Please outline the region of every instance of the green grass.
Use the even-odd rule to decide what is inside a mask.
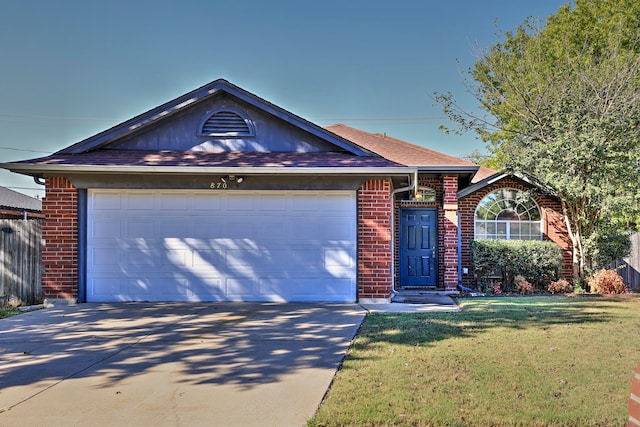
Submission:
[[[630,296],[614,298],[585,296],[581,297],[530,297],[463,299],[461,313],[387,314],[372,314],[367,317],[326,398],[309,425],[314,426],[361,425],[372,426],[395,425],[422,426],[626,426],[629,390],[634,371],[640,360],[640,298]]]
[[[16,315],[21,313],[21,311],[16,308],[0,308],[0,319]]]

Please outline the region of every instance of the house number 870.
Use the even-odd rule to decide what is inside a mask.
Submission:
[[[210,187],[212,189],[227,189],[228,185],[226,182],[211,182]]]

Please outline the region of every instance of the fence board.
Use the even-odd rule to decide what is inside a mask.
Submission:
[[[622,277],[624,282],[630,290],[636,291],[640,290],[640,233],[635,233],[630,237],[631,241],[631,252],[628,258],[614,262],[613,266]]]
[[[43,299],[41,284],[42,268],[42,220],[36,220],[0,219],[0,305],[9,303],[13,305],[21,304],[26,305],[41,303]]]

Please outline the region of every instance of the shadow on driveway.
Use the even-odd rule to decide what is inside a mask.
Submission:
[[[182,303],[128,303],[124,304],[85,304],[67,307],[57,307],[0,320],[0,425],[156,425],[302,425],[313,415],[343,358],[365,315],[365,311],[354,304]]]

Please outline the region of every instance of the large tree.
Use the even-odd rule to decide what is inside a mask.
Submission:
[[[636,0],[576,0],[576,5],[567,4],[546,20],[546,25],[535,19],[529,19],[512,31],[499,33],[496,44],[479,53],[479,58],[468,74],[468,87],[486,114],[474,115],[459,108],[451,94],[438,95],[447,114],[461,125],[461,130],[474,130],[488,143],[492,152],[506,170],[521,173],[559,197],[573,247],[574,278],[583,279],[586,268],[596,261],[597,248],[602,248],[625,228],[619,218],[636,214],[639,200],[640,162],[640,3]]]

